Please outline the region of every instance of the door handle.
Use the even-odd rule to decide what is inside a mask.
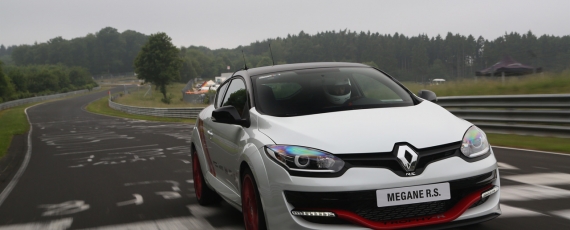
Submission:
[[[207,130],[207,134],[209,135],[209,139],[212,139],[213,133],[211,130]]]

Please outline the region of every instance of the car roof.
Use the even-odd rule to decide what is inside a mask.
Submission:
[[[249,76],[253,76],[270,73],[280,72],[293,70],[308,69],[316,68],[339,67],[370,67],[363,64],[358,63],[336,62],[313,62],[311,63],[304,63],[288,64],[269,66],[254,68],[249,69],[240,71],[235,74],[238,74],[243,71],[246,71]]]

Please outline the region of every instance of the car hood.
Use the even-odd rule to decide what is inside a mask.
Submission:
[[[352,153],[391,152],[396,142],[407,142],[418,149],[461,141],[464,134],[472,124],[455,116],[441,107],[428,101],[424,101],[418,105],[405,107],[380,108],[343,111],[292,117],[276,117],[258,114],[258,129],[270,138],[277,144],[284,144],[304,146],[320,149],[333,153],[341,153],[345,154]]]

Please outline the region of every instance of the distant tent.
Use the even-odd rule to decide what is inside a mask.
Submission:
[[[529,74],[542,72],[542,67],[535,68],[531,66],[527,66],[520,63],[514,60],[509,56],[505,56],[501,61],[488,68],[475,72],[476,76],[501,76],[503,72],[507,76],[517,76]]]

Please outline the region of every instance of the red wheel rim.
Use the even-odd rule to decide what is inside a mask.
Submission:
[[[195,151],[192,155],[192,169],[193,173],[194,183],[195,194],[198,200],[201,198],[202,188],[202,175],[199,161],[196,153]]]
[[[259,221],[258,216],[257,200],[255,190],[251,176],[249,174],[244,177],[243,181],[242,200],[242,209],[246,230],[258,230],[258,225]]]

